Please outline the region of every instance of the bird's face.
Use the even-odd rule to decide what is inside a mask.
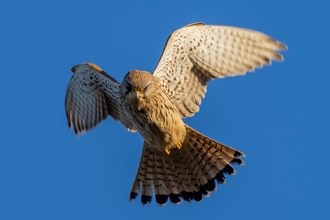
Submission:
[[[121,85],[122,91],[122,95],[128,100],[134,103],[138,103],[139,101],[143,101],[150,94],[152,89],[153,79],[151,74],[145,71],[143,71],[133,70],[126,74],[126,75]]]

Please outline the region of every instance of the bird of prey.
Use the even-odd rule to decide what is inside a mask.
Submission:
[[[245,163],[240,158],[246,156],[241,152],[209,138],[185,124],[182,119],[193,116],[198,111],[201,100],[205,96],[207,84],[210,80],[231,76],[242,75],[257,68],[261,68],[264,64],[270,65],[272,60],[282,61],[284,57],[276,51],[287,49],[286,45],[277,41],[262,33],[256,31],[228,26],[206,25],[202,23],[194,23],[177,30],[171,34],[167,41],[158,65],[152,74],[145,71],[133,70],[126,74],[121,84],[94,64],[84,63],[77,65],[72,68],[73,75],[68,86],[65,101],[65,107],[69,128],[73,126],[76,135],[82,134],[96,126],[110,115],[114,120],[119,121],[130,131],[138,131],[144,141],[139,167],[129,196],[130,200],[136,199],[140,193],[142,205],[150,203],[153,195],[160,206],[166,205],[168,199],[174,204],[179,204],[183,198],[186,202],[200,201],[216,190],[217,183],[225,183],[225,174],[230,175],[236,174],[231,165],[241,165]]]

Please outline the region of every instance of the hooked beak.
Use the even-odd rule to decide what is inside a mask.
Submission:
[[[137,99],[141,94],[142,93],[138,90],[135,90],[133,93],[135,99]]]

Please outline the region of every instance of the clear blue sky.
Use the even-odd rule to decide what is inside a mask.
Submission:
[[[274,1],[207,1],[123,1],[27,1],[1,0],[0,5],[0,61],[1,65],[0,110],[0,219],[6,220],[17,219],[49,220],[68,219],[227,219],[330,219],[329,208],[329,171],[330,101],[329,42],[330,30],[329,1],[278,0]],[[246,165],[236,168],[237,174],[227,178],[227,184],[218,187],[218,191],[199,203],[183,203],[178,206],[169,204],[161,208],[154,202],[145,208],[141,206],[140,201],[128,202],[129,194],[138,166],[143,140],[137,133],[131,133],[110,118],[82,137],[76,138],[73,131],[69,131],[64,110],[64,99],[67,86],[71,76],[70,67],[83,62],[95,63],[120,82],[129,70],[138,69],[152,72],[158,61],[167,38],[173,31],[193,22],[244,27],[261,31],[288,45],[289,50],[283,53],[285,61],[243,76],[212,81],[201,107],[201,111],[185,122],[205,135],[244,152]]]

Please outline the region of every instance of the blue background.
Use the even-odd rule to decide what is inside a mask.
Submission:
[[[330,49],[329,42],[330,30],[329,1],[278,0],[274,1],[208,1],[123,1],[28,1],[0,0],[0,77],[0,122],[0,219],[134,219],[330,219],[329,208],[329,140],[330,80],[329,65]],[[70,68],[85,61],[95,63],[120,82],[128,71],[134,69],[154,71],[168,36],[175,30],[193,22],[244,27],[261,31],[288,45],[289,50],[283,53],[285,61],[243,76],[212,81],[199,113],[184,122],[207,136],[244,152],[246,165],[236,168],[237,174],[227,178],[227,184],[218,187],[218,191],[199,203],[183,203],[178,206],[169,204],[161,208],[154,202],[145,208],[141,206],[140,201],[128,202],[129,193],[138,167],[143,140],[138,133],[127,132],[124,127],[110,118],[82,137],[76,138],[73,131],[68,130],[64,108],[64,99],[67,86],[72,74]]]

